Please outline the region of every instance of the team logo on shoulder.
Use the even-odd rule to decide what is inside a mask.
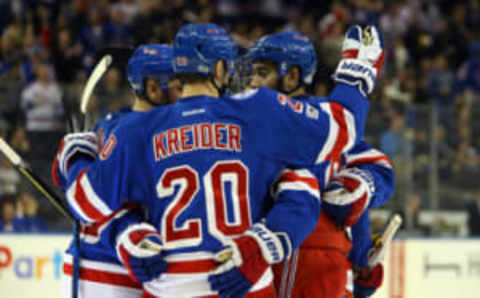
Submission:
[[[318,109],[317,109],[311,105],[307,103],[306,106],[306,115],[308,118],[317,119],[319,118],[319,113]]]
[[[110,136],[105,144],[102,149],[100,153],[100,159],[105,160],[110,156],[114,149],[117,143],[117,140],[114,134],[110,135]]]
[[[176,64],[179,66],[184,66],[188,65],[188,59],[184,56],[178,56],[180,57],[176,57]]]

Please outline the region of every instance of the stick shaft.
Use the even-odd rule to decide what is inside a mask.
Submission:
[[[0,139],[0,150],[20,172],[58,209],[63,215],[74,221],[76,220],[74,216],[70,210],[63,204],[63,200],[59,198],[51,188],[37,175],[30,169],[20,156],[16,153],[14,149],[9,146],[1,137]]]

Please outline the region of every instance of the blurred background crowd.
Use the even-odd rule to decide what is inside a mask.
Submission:
[[[379,228],[392,212],[399,212],[405,216],[405,233],[425,235],[480,235],[480,121],[476,121],[480,116],[480,0],[340,0],[336,1],[300,0],[48,0],[0,0],[0,136],[4,138],[33,165],[34,170],[50,181],[50,165],[60,139],[65,132],[66,112],[77,109],[79,98],[87,77],[96,62],[96,53],[107,46],[137,46],[143,43],[170,43],[179,27],[187,22],[214,22],[225,27],[245,52],[259,37],[273,32],[295,30],[307,35],[316,45],[319,62],[317,75],[311,93],[320,96],[326,96],[332,86],[330,76],[338,62],[345,31],[350,24],[376,24],[383,33],[386,49],[384,73],[371,99],[371,108],[366,133],[366,140],[387,154],[393,163],[397,179],[397,185],[394,197],[386,207],[372,216],[374,226]],[[37,231],[70,229],[69,225],[1,156],[0,161],[0,231]],[[129,104],[132,99],[122,67],[110,69],[96,91],[92,106],[99,116]]]

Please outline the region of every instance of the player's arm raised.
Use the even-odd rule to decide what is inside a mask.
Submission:
[[[344,43],[342,58],[333,78],[337,84],[329,96],[328,101],[316,104],[294,100],[283,94],[260,88],[257,96],[251,96],[258,99],[257,113],[256,117],[262,119],[270,116],[270,121],[258,121],[258,130],[262,132],[259,136],[258,142],[253,142],[260,146],[266,142],[275,143],[270,152],[265,152],[265,156],[274,156],[278,159],[284,160],[287,164],[303,167],[321,163],[328,160],[332,160],[331,173],[340,168],[340,156],[353,148],[363,138],[364,124],[368,111],[369,105],[366,95],[372,91],[377,76],[383,63],[383,47],[379,33],[375,27],[368,27],[362,30],[359,26],[353,26],[347,31]],[[266,116],[265,111],[271,112]]]

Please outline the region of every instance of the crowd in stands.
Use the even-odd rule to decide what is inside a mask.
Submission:
[[[324,1],[304,0],[67,0],[13,0],[0,2],[0,134],[48,180],[50,164],[59,141],[65,132],[65,124],[70,112],[78,108],[78,101],[87,77],[96,62],[96,53],[108,46],[134,47],[144,43],[170,43],[179,27],[186,22],[214,22],[226,28],[244,52],[262,35],[283,30],[296,30],[308,36],[316,45],[319,59],[318,72],[311,92],[319,96],[327,95],[332,85],[330,76],[338,61],[345,30],[351,24],[376,24],[383,34],[386,51],[384,74],[373,96],[367,131],[367,140],[387,154],[393,162],[397,178],[397,191],[390,207],[410,212],[412,196],[419,208],[462,208],[468,199],[478,192],[476,178],[480,172],[480,121],[476,121],[480,113],[480,0],[451,1],[443,0],[339,0]],[[58,216],[39,196],[5,160],[0,159],[0,201],[2,208],[2,230],[43,230],[45,226],[36,221],[38,208],[29,206],[41,199],[39,214],[48,217],[48,223],[58,229]],[[122,67],[110,69],[97,90],[92,103],[97,118],[130,102],[131,98]]]

